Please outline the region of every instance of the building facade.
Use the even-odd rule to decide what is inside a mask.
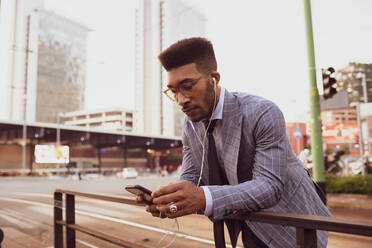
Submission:
[[[359,140],[360,132],[362,132],[362,136],[365,141],[369,140],[371,144],[372,130],[372,117],[369,117],[369,121],[363,120],[358,123],[357,109],[354,103],[361,101],[360,95],[355,94],[358,88],[356,85],[356,88],[348,88],[341,90],[331,98],[326,100],[321,100],[321,113],[323,140],[324,147],[335,147],[339,150],[342,145],[344,149],[346,146],[350,153],[357,155],[359,154],[360,141]],[[343,85],[342,80],[337,83]],[[352,87],[352,85],[347,86]]]
[[[38,36],[38,48],[36,96],[35,107],[36,111],[35,116],[36,121],[41,122],[56,122],[58,113],[79,110],[84,108],[85,98],[86,57],[86,45],[88,28],[73,21],[49,11],[38,11],[38,25],[39,29]]]
[[[157,57],[159,53],[178,40],[190,37],[199,36],[205,36],[206,18],[193,7],[186,4],[180,0],[140,0],[138,9],[136,11],[136,27],[135,44],[136,48],[135,67],[135,99],[135,110],[137,118],[136,122],[140,133],[144,133],[156,135],[172,135],[180,136],[182,130],[184,115],[176,104],[170,101],[164,96],[163,92],[166,88],[167,82],[167,73],[162,67]]]
[[[357,124],[357,118],[356,109],[354,108],[341,108],[339,109],[325,110],[321,111],[321,117],[323,126],[327,126],[341,124]]]
[[[30,44],[37,44],[35,37],[36,33],[30,31],[36,27],[31,21],[31,15],[38,9],[43,9],[43,0],[16,0],[12,1],[1,1],[0,26],[0,90],[0,119],[23,120],[26,118],[25,114],[29,112],[26,108],[26,100],[32,97],[28,94],[35,89],[35,68],[30,65],[34,64],[37,57],[37,49]],[[27,120],[31,117],[27,115]]]
[[[1,92],[1,104],[6,107],[0,109],[0,118],[14,120],[22,120],[44,122],[57,122],[57,113],[82,109],[84,107],[86,47],[86,43],[88,28],[76,22],[49,11],[43,9],[43,0],[17,0],[7,1],[2,12],[6,14],[2,18],[1,27],[7,27],[0,33],[6,37],[0,47],[2,52],[6,57],[1,60],[3,75],[0,79]],[[6,54],[4,48],[11,48]]]
[[[336,72],[337,86],[338,90],[346,90],[348,93],[349,101],[350,103],[357,102],[365,102],[364,95],[365,93],[367,96],[366,102],[372,102],[372,64],[359,63],[351,62],[346,67],[341,69]],[[366,85],[365,89],[363,89],[363,85],[364,81]]]
[[[136,130],[135,129],[133,111],[128,109],[120,108],[110,108],[108,109],[97,110],[83,111],[79,111],[63,113],[63,115],[60,115],[60,123],[66,125],[86,127],[109,130],[124,131],[132,132]]]

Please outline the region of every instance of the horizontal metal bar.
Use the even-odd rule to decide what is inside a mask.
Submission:
[[[361,235],[366,236],[372,236],[372,222],[365,222],[343,219],[336,218],[323,216],[313,216],[296,214],[288,213],[266,212],[262,211],[263,212],[258,212],[241,214],[230,216],[229,215],[229,219],[236,219],[243,220],[241,219],[252,221],[266,223],[297,227],[307,229],[315,229],[335,232],[353,234]]]
[[[264,223],[283,225],[307,229],[315,229],[335,232],[353,234],[367,236],[372,236],[372,222],[365,222],[322,216],[313,216],[287,213],[283,213],[260,211],[262,212],[244,213],[230,216],[226,218],[233,219],[246,220]],[[75,195],[90,198],[107,201],[121,203],[138,206],[134,198],[119,197],[79,192],[66,190],[57,189],[56,192]]]
[[[144,206],[144,204],[137,204],[135,198],[131,197],[121,197],[104,195],[87,193],[83,192],[72,191],[59,189],[56,189],[55,192],[63,193],[73,195],[89,198],[106,201],[121,203],[132,205],[137,205],[137,206],[141,205]]]
[[[89,235],[94,237],[108,242],[125,248],[147,248],[137,243],[135,243],[129,242],[125,240],[97,231],[91,229],[86,227],[81,226],[77,224],[68,224],[67,225],[65,221],[57,221],[57,223],[68,227],[75,230]]]

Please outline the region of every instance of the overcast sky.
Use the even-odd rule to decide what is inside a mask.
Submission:
[[[299,0],[235,0],[231,1],[213,0],[184,0],[199,10],[207,17],[207,37],[214,43],[221,80],[221,85],[232,91],[242,91],[266,97],[279,105],[288,121],[304,120],[309,111],[309,84],[303,2]],[[134,109],[134,10],[137,4],[137,0],[46,0],[46,7],[83,23],[92,29],[89,35],[87,64],[88,70],[86,104],[87,109],[119,106]],[[372,0],[312,0],[312,7],[316,62],[316,68],[333,66],[337,69],[344,67],[351,61],[372,63]]]

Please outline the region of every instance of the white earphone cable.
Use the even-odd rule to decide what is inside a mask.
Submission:
[[[197,134],[192,122],[191,123],[193,129],[198,139],[202,146],[202,156],[201,167],[198,181],[197,186],[198,188],[200,185],[200,184],[202,177],[204,165],[205,151],[205,141],[209,127],[211,123],[214,113],[216,107],[217,95],[216,82],[214,78],[213,77],[214,85],[214,102],[212,112],[207,126],[204,134],[203,141],[203,143],[201,140],[198,134]]]
[[[203,172],[204,165],[205,151],[205,146],[204,146],[207,133],[213,117],[215,111],[217,99],[217,88],[215,79],[213,77],[214,85],[214,102],[212,112],[207,126],[204,135],[203,140],[201,139],[197,133],[193,124],[191,120],[190,122],[195,133],[198,139],[202,146],[202,157],[201,166],[197,187],[199,187],[201,180]],[[177,237],[177,233],[179,233],[179,229],[180,229],[178,220],[175,217],[175,223],[177,227],[177,231],[175,233],[174,231],[174,236],[172,240],[166,245],[161,248],[167,248],[171,246],[175,241]],[[160,247],[161,241],[162,243],[164,239],[168,237],[168,236],[171,232],[169,231],[160,239],[156,246],[156,247]]]
[[[175,241],[177,237],[177,233],[179,233],[180,227],[179,228],[179,223],[177,219],[178,218],[174,218],[175,222],[173,223],[175,223],[177,227],[177,231],[174,232],[173,238],[169,243],[164,246],[160,246],[163,241],[164,240],[173,232],[169,231],[165,234],[163,236],[158,242],[156,246],[156,247],[167,248],[171,246]]]

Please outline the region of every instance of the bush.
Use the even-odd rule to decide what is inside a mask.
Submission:
[[[343,176],[337,176],[329,174],[327,175],[326,176],[326,189],[327,193],[344,193],[359,194],[363,194],[372,195],[372,175],[365,175]]]

